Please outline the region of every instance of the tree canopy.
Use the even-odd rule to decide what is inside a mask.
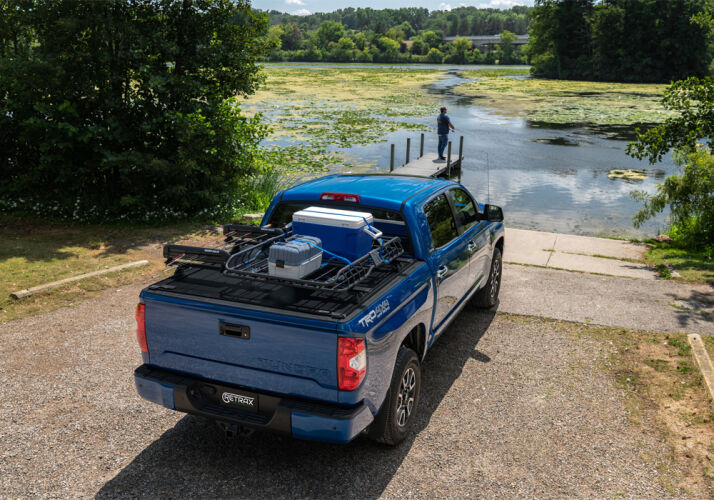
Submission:
[[[531,11],[530,44],[529,50],[536,75],[551,78],[638,82],[668,82],[692,76],[706,76],[712,56],[709,30],[696,20],[706,10],[707,0],[603,0],[597,3],[592,0],[536,0],[536,7]]]
[[[267,18],[251,9],[248,1],[218,0],[100,0],[88,2],[77,0],[10,0],[0,3],[0,174],[4,180],[0,188],[0,208],[85,220],[129,219],[143,220],[217,213],[236,204],[241,180],[254,169],[254,150],[266,132],[257,119],[242,117],[233,97],[252,93],[260,82],[257,61],[267,46]]]
[[[527,62],[516,43],[516,34],[527,33],[531,8],[520,6],[505,10],[462,7],[448,11],[433,11],[417,8],[389,9],[351,8],[302,16],[270,11],[270,37],[276,41],[276,48],[268,54],[267,61],[306,61],[424,63],[487,64],[515,64]],[[502,46],[476,47],[464,37],[474,35],[502,35]],[[334,44],[343,38],[352,40],[355,48],[350,48],[348,43]],[[455,37],[448,40],[444,37]]]

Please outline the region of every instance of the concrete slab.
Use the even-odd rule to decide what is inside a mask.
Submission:
[[[562,252],[575,253],[587,255],[599,255],[622,259],[641,259],[647,248],[645,244],[624,241],[593,237],[559,234],[558,233],[554,248],[556,252]]]
[[[548,250],[553,249],[557,235],[553,233],[506,228],[505,233],[505,250],[504,261],[522,264],[546,266],[551,255]]]
[[[653,280],[659,278],[655,270],[644,264],[607,258],[603,258],[574,254],[554,252],[549,260],[548,267],[593,273],[606,274],[616,276]]]
[[[616,327],[650,331],[668,331],[714,335],[714,316],[700,311],[680,309],[672,306],[681,300],[694,300],[706,303],[714,303],[714,288],[709,285],[690,285],[664,280],[646,280],[570,272],[562,270],[507,264],[504,268],[498,311]]]
[[[506,240],[504,261],[510,263],[553,267],[568,270],[652,280],[658,277],[657,273],[645,264],[621,259],[640,259],[646,249],[645,245],[623,241],[592,237],[561,234],[510,228],[506,228]]]

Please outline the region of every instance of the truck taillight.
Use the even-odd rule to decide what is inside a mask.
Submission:
[[[145,304],[139,303],[137,306],[135,315],[137,324],[137,328],[136,332],[137,340],[140,346],[141,351],[147,354],[149,353],[146,336],[145,321]]]
[[[358,338],[338,337],[337,367],[338,371],[338,389],[344,391],[353,391],[358,387],[364,378],[366,373],[366,362],[367,364],[365,341]]]

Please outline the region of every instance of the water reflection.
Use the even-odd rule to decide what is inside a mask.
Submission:
[[[633,237],[652,236],[666,227],[666,215],[661,215],[637,230],[632,227],[631,216],[642,206],[631,198],[630,191],[635,189],[654,194],[657,182],[677,171],[670,155],[654,166],[627,156],[625,152],[627,141],[633,139],[636,127],[647,128],[648,124],[625,125],[601,125],[586,123],[557,124],[527,120],[519,117],[501,115],[480,105],[478,98],[455,95],[453,87],[466,81],[459,73],[465,67],[453,67],[425,90],[439,97],[439,105],[445,105],[457,131],[450,137],[457,146],[459,134],[464,136],[464,160],[462,181],[480,201],[489,201],[503,206],[507,222],[510,226],[579,234]],[[412,137],[411,158],[418,156],[418,133],[399,131],[389,135],[386,142],[341,149],[337,147],[332,148],[371,166],[354,167],[352,171],[388,171],[390,154],[389,143],[396,143],[397,165],[404,163],[406,137]],[[434,129],[425,136],[425,151],[436,151],[437,141],[435,122],[438,109],[436,105],[432,117],[398,117],[402,121],[425,124]],[[641,178],[610,175],[616,171],[643,171]],[[336,67],[340,65],[318,65],[305,63],[289,65],[304,67]],[[277,116],[280,110],[270,110],[267,116]],[[594,93],[579,92],[583,99]],[[278,140],[278,144],[291,141]]]

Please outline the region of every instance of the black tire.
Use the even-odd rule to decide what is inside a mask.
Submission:
[[[414,422],[419,402],[421,383],[421,372],[419,360],[416,354],[412,349],[402,346],[398,353],[391,383],[384,404],[371,425],[368,434],[370,438],[382,443],[394,446],[404,440],[410,432]]]
[[[497,305],[501,282],[502,274],[502,256],[499,248],[495,248],[494,250],[488,278],[486,285],[475,294],[472,303],[478,308],[489,309]]]

